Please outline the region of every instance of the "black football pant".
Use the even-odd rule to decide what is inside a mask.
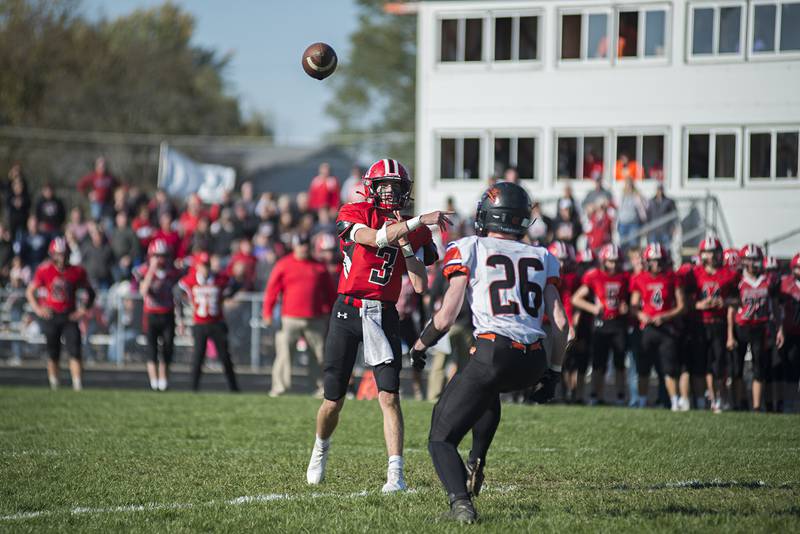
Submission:
[[[738,344],[734,351],[733,372],[734,378],[742,379],[743,375],[745,356],[749,345],[752,356],[753,374],[753,380],[766,381],[769,377],[769,372],[771,368],[772,353],[767,346],[768,327],[766,324],[744,325],[737,324],[735,327],[735,333]]]
[[[146,333],[150,361],[153,363],[158,363],[158,343],[159,337],[162,341],[162,357],[165,364],[169,365],[172,360],[174,352],[175,320],[174,313],[153,313],[146,315],[147,327],[147,335]]]
[[[51,317],[47,319],[39,319],[40,328],[46,340],[46,346],[49,359],[58,363],[60,357],[62,344],[61,341],[63,335],[66,351],[70,358],[80,360],[82,355],[81,352],[81,336],[77,322],[70,320],[68,313],[60,313],[52,312]]]
[[[514,349],[507,338],[497,335],[495,341],[477,338],[474,353],[462,370],[448,383],[434,408],[428,446],[436,471],[446,490],[451,501],[467,497],[466,482],[466,469],[457,449],[459,444],[468,431],[472,430],[473,444],[470,454],[470,461],[479,459],[485,464],[486,456],[500,421],[500,393],[523,390],[536,384],[545,372],[547,359],[543,349]]]
[[[207,339],[211,339],[214,343],[218,356],[223,365],[229,388],[232,391],[238,391],[239,389],[237,384],[232,361],[228,349],[228,331],[226,323],[221,321],[203,324],[195,324],[193,328],[194,346],[193,353],[194,357],[192,373],[192,386],[194,391],[198,391],[202,367],[206,354]]]

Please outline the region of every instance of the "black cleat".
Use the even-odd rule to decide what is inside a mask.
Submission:
[[[467,474],[467,483],[466,485],[468,493],[473,497],[477,497],[480,493],[484,480],[484,466],[479,457],[474,463],[468,462],[466,466]]]
[[[446,519],[456,521],[461,523],[470,524],[477,522],[477,515],[472,502],[469,498],[465,499],[457,499],[451,503],[449,512],[445,513],[443,517]]]

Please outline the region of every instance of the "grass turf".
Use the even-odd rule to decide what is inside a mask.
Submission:
[[[319,401],[303,397],[271,399],[265,395],[193,394],[89,390],[79,393],[27,388],[0,389],[0,531],[129,531],[432,532],[457,531],[462,527],[438,520],[447,502],[426,451],[431,404],[405,400],[407,481],[414,492],[402,495],[381,496],[386,460],[379,407],[375,402],[347,401],[332,447],[326,482],[314,489],[305,485],[305,470],[313,438],[313,421]],[[688,413],[613,408],[537,407],[503,405],[503,418],[487,463],[485,490],[476,501],[481,523],[471,528],[495,532],[548,531],[656,531],[797,532],[800,528],[800,418],[794,416]]]

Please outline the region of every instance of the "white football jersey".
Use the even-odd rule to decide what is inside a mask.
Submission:
[[[473,316],[474,334],[495,333],[526,344],[533,343],[545,336],[542,324],[544,313],[544,288],[549,283],[558,285],[559,275],[559,261],[543,247],[533,246],[519,241],[485,237],[469,236],[449,244],[444,259],[444,275],[449,278],[458,272],[469,275],[467,293]]]

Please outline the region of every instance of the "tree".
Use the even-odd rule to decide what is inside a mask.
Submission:
[[[339,67],[338,71],[330,79],[334,87],[334,97],[326,108],[327,113],[337,121],[339,134],[400,132],[411,134],[415,131],[416,21],[416,17],[408,15],[400,16],[387,14],[384,10],[385,0],[357,0],[359,11],[358,29],[349,36],[352,47],[349,61]],[[388,147],[389,155],[409,164],[414,161],[414,147],[413,134],[404,139],[390,142]]]

